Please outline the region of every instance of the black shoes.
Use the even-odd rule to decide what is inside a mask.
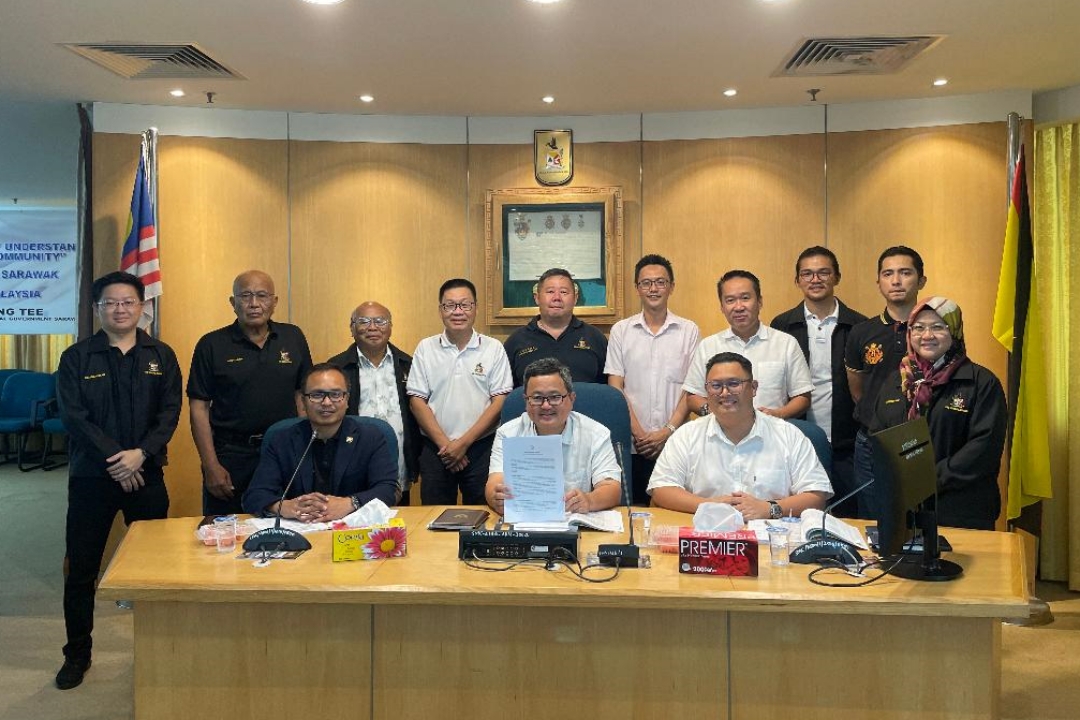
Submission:
[[[91,661],[88,659],[84,662],[66,659],[63,665],[56,675],[55,680],[56,687],[61,690],[65,690],[74,688],[80,685],[83,681],[85,673],[90,667]]]

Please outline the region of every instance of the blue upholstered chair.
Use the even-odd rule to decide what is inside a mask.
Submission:
[[[364,416],[353,416],[363,425],[377,428],[384,435],[392,456],[397,463],[398,451],[398,445],[396,433],[386,421],[376,418]],[[273,424],[265,431],[259,455],[264,455],[272,437],[278,433],[299,423],[303,418],[296,417],[281,420]]]
[[[47,414],[47,409],[51,403],[55,403],[56,393],[56,383],[52,374],[38,372],[19,372],[11,375],[6,379],[0,394],[0,433],[16,437],[16,457],[19,469],[25,471],[40,467],[40,464],[25,465],[24,458],[28,437],[33,432],[39,430]],[[7,450],[4,462],[10,461],[10,450]]]
[[[824,430],[810,421],[798,419],[788,419],[787,421],[799,429],[810,441],[831,482],[832,479],[832,452],[831,445]]]
[[[41,430],[44,436],[40,466],[45,471],[67,465],[67,461],[59,462],[50,461],[51,456],[58,454],[53,448],[56,436],[67,437],[67,431],[58,411],[58,404],[55,399],[45,405],[45,416],[41,424]],[[59,374],[54,372],[53,377],[55,383]]]
[[[575,382],[573,386],[576,397],[574,405],[574,410],[595,420],[608,428],[611,433],[613,443],[622,450],[620,462],[624,471],[624,476],[628,476],[631,460],[632,441],[629,411],[625,396],[618,390],[606,384]],[[506,398],[501,413],[501,422],[504,423],[518,417],[525,412],[523,389],[519,387],[514,389]]]

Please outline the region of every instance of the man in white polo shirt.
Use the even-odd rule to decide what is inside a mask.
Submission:
[[[629,405],[633,446],[631,473],[632,503],[646,506],[650,500],[645,490],[655,462],[670,435],[685,421],[688,412],[682,384],[700,337],[698,325],[669,311],[668,303],[675,287],[672,264],[660,255],[650,254],[640,258],[635,269],[635,283],[643,311],[620,321],[612,328],[608,344],[605,370],[609,384],[625,393]]]
[[[477,304],[475,286],[468,279],[447,280],[440,289],[440,311],[445,332],[421,340],[414,353],[412,369],[407,384],[410,406],[424,436],[420,457],[421,499],[424,505],[456,504],[459,490],[465,505],[483,504],[493,434],[506,396],[513,387],[509,363],[502,345],[497,340],[474,331]]]
[[[622,475],[614,453],[609,429],[588,417],[573,411],[574,395],[570,369],[555,358],[544,358],[533,362],[525,368],[523,376],[526,413],[502,425],[497,431],[491,454],[490,473],[487,483],[486,501],[494,509],[502,515],[504,500],[512,496],[512,489],[505,482],[503,470],[503,440],[508,437],[562,435],[565,511],[583,513],[609,509],[620,503]]]
[[[690,411],[703,416],[708,414],[705,386],[706,365],[710,358],[721,352],[736,352],[752,362],[758,387],[756,405],[761,412],[780,418],[800,417],[809,409],[812,381],[808,365],[795,339],[786,333],[770,328],[759,321],[762,304],[760,281],[753,273],[743,270],[731,270],[723,275],[716,286],[721,308],[730,328],[703,339],[696,350],[683,386]]]
[[[727,502],[740,511],[746,520],[798,516],[807,508],[822,508],[833,493],[830,482],[809,440],[792,424],[754,409],[758,388],[751,362],[737,353],[725,352],[714,356],[707,363],[706,378],[708,417],[682,426],[672,436],[658,459],[647,490],[656,506],[692,513],[704,502]]]

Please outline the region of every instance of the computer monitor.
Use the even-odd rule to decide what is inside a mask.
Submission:
[[[920,417],[871,435],[874,475],[880,506],[878,514],[878,553],[884,560],[883,565],[893,575],[909,579],[933,581],[952,580],[961,575],[963,569],[957,564],[940,558],[936,513],[937,480],[935,456],[926,419]],[[903,555],[904,547],[913,541],[917,528],[922,528],[923,555]]]

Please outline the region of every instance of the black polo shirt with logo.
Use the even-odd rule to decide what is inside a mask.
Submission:
[[[535,360],[551,357],[558,359],[570,369],[572,380],[578,382],[606,383],[606,376],[603,371],[607,353],[607,338],[593,326],[582,321],[574,316],[566,330],[556,339],[538,326],[539,316],[536,316],[525,326],[513,332],[504,345],[512,370],[514,387],[523,385],[523,375],[527,366]]]
[[[222,435],[232,438],[261,434],[276,421],[296,415],[295,391],[299,389],[303,377],[312,364],[309,347],[305,337],[299,328],[291,324],[270,322],[268,335],[262,349],[243,334],[238,322],[205,334],[195,346],[187,388],[187,397],[211,402],[210,420],[215,436]]]
[[[863,376],[861,397],[855,408],[855,418],[864,430],[871,424],[877,396],[884,382],[899,366],[901,360],[907,353],[907,322],[894,320],[886,309],[878,316],[870,318],[854,326],[849,333],[845,355],[846,368]]]

